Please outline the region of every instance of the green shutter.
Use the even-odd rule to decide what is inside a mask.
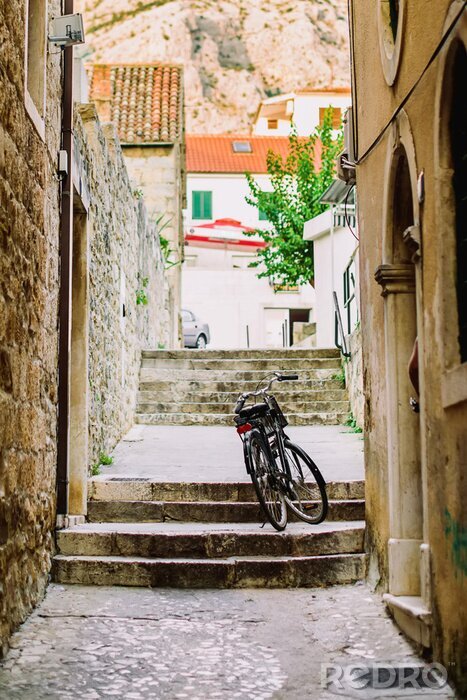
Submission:
[[[192,196],[192,219],[212,219],[212,191],[193,191]]]
[[[203,214],[204,214],[203,218],[207,219],[211,219],[212,217],[212,192],[210,191],[206,191],[205,193],[204,191]]]
[[[198,219],[202,218],[201,215],[201,192],[193,191],[192,196],[192,219]]]
[[[260,221],[262,221],[267,220],[267,216],[264,211],[263,212],[260,208],[258,211],[258,216]]]

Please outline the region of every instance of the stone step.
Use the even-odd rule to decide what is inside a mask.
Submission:
[[[262,370],[239,371],[234,369],[219,370],[215,369],[188,369],[145,367],[143,366],[140,371],[140,382],[170,381],[174,382],[185,381],[197,381],[234,382],[241,385],[238,392],[248,390],[241,387],[249,382],[253,383],[255,388],[259,383],[260,387],[265,384],[270,372]],[[300,390],[303,383],[312,380],[322,380],[333,379],[338,372],[337,368],[323,368],[319,369],[295,370],[299,376],[299,380],[287,384],[294,387],[295,391]],[[279,366],[276,371],[283,371]]]
[[[167,369],[179,371],[183,370],[226,371],[232,371],[241,372],[257,370],[262,370],[264,373],[278,371],[285,373],[290,373],[296,370],[331,369],[338,371],[341,365],[339,358],[298,358],[294,359],[284,358],[256,359],[199,359],[195,356],[191,359],[171,359],[143,357],[142,362],[142,368],[148,368]]]
[[[180,558],[207,559],[239,556],[296,557],[332,554],[362,553],[364,544],[364,522],[358,521],[352,523],[322,524],[314,526],[301,524],[289,525],[285,531],[278,533],[270,526],[262,530],[258,525],[240,526],[236,524],[216,525],[185,523],[133,523],[129,524],[109,523],[80,525],[57,531],[57,550],[59,554],[70,556],[117,556],[168,559]]]
[[[57,555],[53,560],[52,575],[54,582],[64,584],[141,586],[188,588],[249,588],[253,587],[270,588],[311,587],[353,583],[364,578],[366,573],[366,556],[362,554],[338,554],[332,555],[301,557],[234,557],[215,559],[169,559],[114,556],[98,557]]]
[[[198,403],[178,402],[169,402],[163,403],[138,401],[137,408],[137,413],[173,413],[194,414],[198,413],[207,414],[223,414],[231,417],[235,403],[207,402]],[[286,416],[290,413],[295,412],[307,414],[318,413],[336,412],[349,414],[350,409],[350,405],[348,401],[324,401],[306,402],[302,401],[297,403],[291,402],[281,402],[280,406]]]
[[[203,501],[199,502],[171,501],[118,501],[88,501],[87,520],[94,523],[112,522],[117,523],[150,522],[174,522],[229,523],[253,523],[262,522],[263,518],[261,508],[258,502],[237,502]],[[327,522],[362,520],[365,516],[365,500],[352,500],[329,500]],[[299,522],[299,518],[289,511],[289,521],[294,522]]]
[[[138,402],[143,403],[192,402],[199,404],[206,404],[213,403],[226,404],[230,407],[235,404],[241,391],[200,391],[197,387],[192,390],[188,389],[181,389],[177,383],[170,385],[172,389],[147,389],[145,384],[138,394]],[[286,405],[293,407],[300,403],[306,403],[311,404],[317,401],[341,401],[348,402],[347,390],[341,389],[323,389],[317,390],[305,390],[298,392],[279,392],[274,390],[274,394],[281,406]]]
[[[166,482],[154,481],[150,477],[114,476],[99,475],[88,480],[88,491],[91,502],[98,501],[163,501],[168,503],[184,501],[188,503],[212,502],[233,503],[257,502],[256,495],[251,481],[237,482]],[[353,500],[362,501],[365,496],[365,484],[362,479],[352,481],[331,481],[326,484],[327,495],[330,500],[339,500],[348,501]],[[318,498],[318,492],[316,488],[314,496]]]
[[[191,413],[164,413],[136,413],[136,424],[161,425],[227,425],[234,426],[234,416],[225,414]],[[339,412],[334,411],[323,413],[308,413],[288,414],[287,419],[290,426],[304,425],[335,425],[344,424],[348,418],[348,412]]]
[[[202,379],[194,380],[187,379],[174,381],[169,378],[152,380],[141,377],[140,386],[140,391],[163,392],[170,396],[174,394],[195,393],[208,396],[222,392],[236,396],[245,391],[253,391],[257,388],[258,380],[224,381],[211,381],[211,375],[207,374],[206,380]],[[340,380],[329,378],[323,379],[310,379],[299,382],[299,388],[296,382],[275,383],[273,393],[277,398],[297,395],[306,396],[309,392],[320,391],[341,391],[347,394],[346,390],[342,388],[342,384]]]
[[[303,358],[308,359],[317,357],[320,358],[340,358],[340,352],[337,348],[292,349],[266,349],[212,350],[207,349],[203,350],[187,349],[181,350],[162,350],[146,349],[142,351],[142,358],[163,359],[257,359],[281,358],[286,359]]]

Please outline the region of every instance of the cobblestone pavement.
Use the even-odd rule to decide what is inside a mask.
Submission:
[[[295,700],[336,698],[422,697],[455,698],[451,690],[373,690],[350,687],[344,679],[342,687],[322,687],[323,664],[340,664],[348,669],[351,664],[423,664],[386,614],[379,596],[372,594],[364,583],[323,589],[267,590],[186,590],[119,588],[51,585],[43,603],[13,637],[11,650],[0,666],[0,699],[5,700],[98,700],[102,698],[121,698],[125,700],[163,699],[218,700]]]

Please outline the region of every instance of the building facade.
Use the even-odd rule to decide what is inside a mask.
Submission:
[[[46,590],[54,548],[54,530],[71,516],[85,517],[88,468],[99,461],[101,451],[109,453],[134,419],[141,346],[169,343],[169,304],[159,238],[131,184],[114,127],[101,124],[93,104],[73,104],[73,48],[49,50],[47,35],[50,20],[63,12],[60,1],[20,0],[3,4],[0,9],[0,31],[3,41],[0,59],[0,585],[0,655],[5,652],[11,632],[23,621]]]
[[[366,497],[371,579],[378,585],[390,610],[400,627],[417,642],[433,649],[434,659],[445,665],[463,695],[467,692],[467,510],[467,362],[466,137],[467,11],[464,1],[425,3],[423,10],[407,0],[372,3],[352,0],[350,17],[353,73],[354,139],[349,142],[348,155],[356,164],[360,242],[360,270],[363,356],[366,405]],[[418,391],[409,378],[408,365],[418,339]],[[411,361],[411,377],[417,386],[416,360]],[[411,411],[410,397],[417,399],[420,412]]]
[[[299,90],[295,92],[277,96],[263,100],[258,108],[253,124],[252,131],[253,135],[272,136],[288,136],[294,128],[299,136],[310,136],[323,121],[326,110],[331,107],[333,111],[333,121],[335,128],[339,129],[345,113],[351,102],[351,92],[350,87],[331,87],[324,89]]]
[[[332,204],[329,209],[304,224],[304,240],[313,241],[314,251],[314,285],[316,297],[316,347],[332,347],[336,343],[343,343],[340,328],[336,337],[336,309],[334,297],[335,293],[342,322],[342,332],[346,337],[353,332],[359,320],[358,277],[358,239],[356,231],[355,209],[354,204],[345,205],[339,200],[347,198],[346,186],[338,180],[337,185],[343,184],[343,195],[338,197],[338,203]]]
[[[265,192],[272,188],[266,166],[267,152],[272,150],[286,158],[289,151],[288,137],[261,137],[238,135],[187,135],[187,193],[188,207],[185,231],[185,264],[183,274],[183,305],[211,326],[211,347],[232,348],[290,347],[297,336],[298,324],[307,324],[313,320],[314,291],[311,285],[293,288],[279,288],[266,279],[257,277],[258,270],[249,266],[256,258],[256,251],[265,244],[258,236],[246,236],[243,232],[270,227],[261,211],[247,202],[250,192],[245,172],[249,172]]]
[[[0,457],[0,652],[5,649],[10,632],[21,622],[41,596],[46,586],[53,545],[57,448],[57,416],[58,306],[60,189],[57,177],[57,157],[61,142],[61,107],[62,89],[60,56],[47,51],[47,26],[53,15],[60,13],[60,1],[17,0],[0,5],[0,30],[2,37],[2,51],[0,61]]]
[[[95,104],[101,121],[115,123],[129,175],[134,187],[144,198],[150,219],[156,226],[162,239],[167,241],[165,248],[167,255],[166,271],[169,288],[169,301],[171,332],[168,347],[175,348],[181,346],[181,273],[184,256],[183,211],[186,204],[185,133],[183,86],[183,72],[181,67],[167,64],[109,64],[89,65],[90,97]]]

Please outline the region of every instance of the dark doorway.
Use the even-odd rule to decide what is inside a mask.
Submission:
[[[303,323],[309,323],[310,309],[290,309],[289,314],[289,345],[292,346],[294,338],[294,323],[300,322]]]

